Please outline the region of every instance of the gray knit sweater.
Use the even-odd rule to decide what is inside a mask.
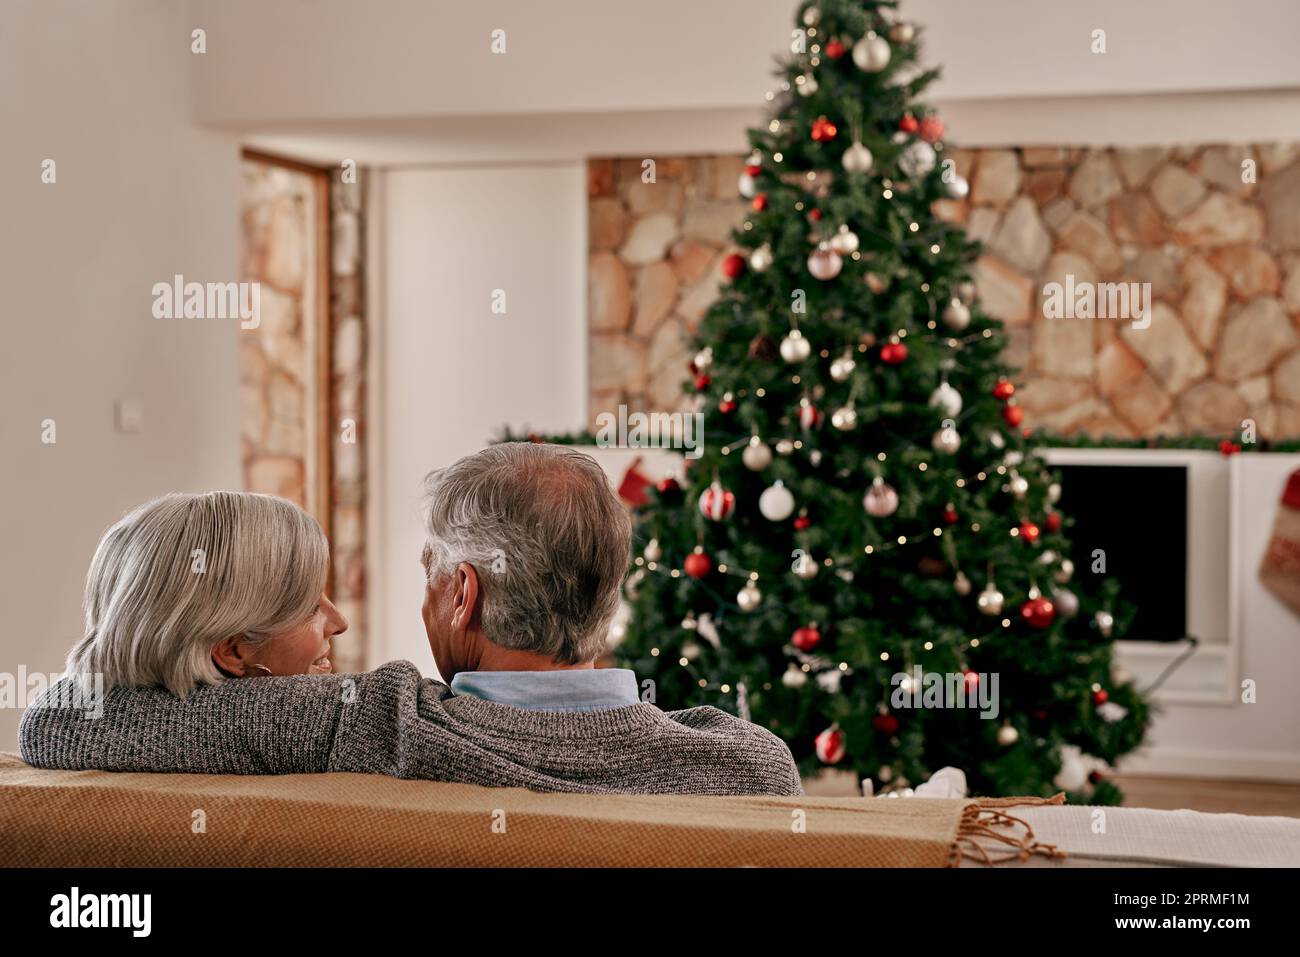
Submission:
[[[453,692],[443,683],[421,677],[414,664],[400,660],[361,675],[265,677],[202,687],[182,700],[162,688],[116,687],[105,692],[102,717],[87,719],[81,711],[35,703],[23,716],[19,734],[21,755],[32,766],[57,769],[228,774],[354,772],[550,792],[801,795],[800,779],[788,747],[770,731],[708,706],[667,713],[648,703],[588,712],[529,711]],[[50,701],[59,701],[60,681],[45,694]]]

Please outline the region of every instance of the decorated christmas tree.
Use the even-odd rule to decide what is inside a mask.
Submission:
[[[801,7],[765,127],[748,132],[752,152],[737,188],[753,209],[733,235],[738,251],[723,261],[724,291],[699,327],[689,384],[704,417],[704,453],[689,463],[686,482],[661,481],[638,513],[635,565],[626,585],[632,614],[617,655],[642,678],[654,678],[657,703],[668,709],[714,704],[765,726],[787,741],[805,773],[829,766],[852,770],[882,792],[918,784],[945,764],[965,770],[972,793],[1041,795],[1067,789],[1072,800],[1117,804],[1120,791],[1099,771],[1142,742],[1148,705],[1111,657],[1127,616],[1103,577],[1072,566],[1057,480],[1036,453],[1039,440],[1023,423],[1000,324],[982,312],[971,275],[979,246],[931,211],[937,199],[963,196],[968,188],[945,149],[943,122],[919,98],[937,73],[917,67],[919,33],[887,1],[819,0]]]

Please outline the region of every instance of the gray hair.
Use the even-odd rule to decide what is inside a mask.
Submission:
[[[68,675],[103,675],[104,687],[160,685],[183,697],[198,684],[216,684],[225,679],[210,656],[216,643],[239,634],[256,643],[313,615],[324,589],[329,561],[328,543],[315,520],[295,504],[273,496],[233,492],[212,492],[204,494],[169,494],[132,510],[105,533],[92,560],[85,587],[85,635],[67,655]]]
[[[569,447],[514,441],[492,446],[426,476],[424,503],[431,580],[464,562],[474,566],[482,593],[481,621],[485,637],[500,647],[535,652],[564,665],[593,661],[604,648],[610,623],[618,608],[620,585],[630,559],[631,521],[600,466],[589,456]]]

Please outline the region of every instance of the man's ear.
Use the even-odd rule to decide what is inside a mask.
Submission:
[[[242,677],[246,671],[247,665],[243,656],[241,646],[244,640],[244,635],[237,635],[223,639],[214,646],[211,653],[212,660],[222,672],[228,675],[236,677]]]
[[[455,573],[455,583],[454,606],[452,625],[455,630],[462,633],[477,622],[478,605],[480,596],[477,572],[471,564],[463,562],[457,566]]]

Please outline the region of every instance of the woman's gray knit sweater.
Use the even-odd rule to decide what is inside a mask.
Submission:
[[[708,706],[666,713],[649,703],[585,712],[531,711],[454,693],[443,683],[422,677],[413,664],[400,660],[361,675],[265,677],[201,687],[182,700],[162,688],[116,687],[105,692],[101,718],[58,705],[63,678],[24,714],[19,733],[21,757],[32,766],[58,769],[226,774],[353,772],[551,792],[801,795],[800,777],[787,746],[768,730]]]

